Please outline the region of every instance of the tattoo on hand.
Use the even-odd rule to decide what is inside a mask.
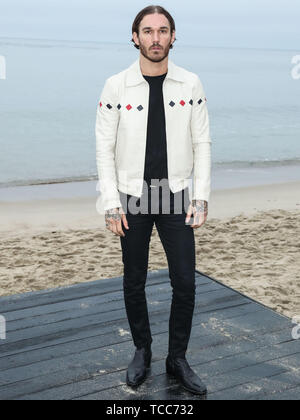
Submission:
[[[192,202],[193,210],[197,213],[205,213],[205,215],[208,211],[208,202],[204,200],[192,200]]]
[[[112,220],[113,220],[117,222],[120,220],[121,220],[121,216],[119,212],[119,208],[113,208],[115,209],[110,209],[105,211],[105,217],[106,227],[109,227],[110,224]]]

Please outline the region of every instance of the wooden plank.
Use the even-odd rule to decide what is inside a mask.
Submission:
[[[91,353],[96,350],[97,352],[102,350],[105,355],[106,352],[109,356],[111,349],[116,355],[120,356],[118,362],[122,363],[122,354],[120,354],[118,349],[123,346],[133,347],[131,340],[128,336],[118,337],[117,340],[109,334],[105,337],[101,336],[86,344],[87,340],[83,340],[78,344],[78,348],[74,346],[74,343],[71,343],[71,354],[70,351],[70,346],[66,346],[66,351],[63,353],[65,357],[59,357],[59,354],[55,348],[53,353],[49,350],[48,363],[47,360],[40,365],[40,369],[51,371],[52,370],[57,368],[57,363],[67,363],[73,355],[79,360],[81,358],[84,364],[87,358],[91,361]],[[154,327],[152,325],[152,330],[156,345],[159,346],[167,342],[168,324],[167,319],[165,324],[159,323]],[[203,322],[209,323],[209,321],[206,317],[204,320],[201,316],[196,318],[193,327],[193,335],[197,340],[198,334],[203,342],[203,337],[209,337],[213,331],[203,327]],[[26,369],[26,353],[25,353],[21,353],[20,361],[23,358],[22,366]],[[0,384],[3,384],[5,376],[5,364],[3,363],[4,370],[2,369],[1,373]],[[79,352],[81,342],[84,349],[86,345],[88,350]],[[218,330],[216,328],[213,332],[213,338],[217,337]],[[7,376],[10,380],[14,376],[11,370]],[[223,331],[219,330],[220,339],[223,339]],[[10,359],[7,356],[4,359],[7,364]],[[17,356],[12,354],[12,360],[15,361]],[[98,360],[98,354],[96,354],[96,360]],[[36,362],[36,360],[30,361],[28,362]],[[15,363],[13,366],[18,367]],[[19,369],[15,369],[16,372]]]
[[[85,342],[97,340],[101,338],[101,343],[106,343],[110,345],[121,340],[128,341],[129,327],[127,319],[124,319],[118,323],[118,328],[113,329],[110,323],[101,327],[98,331],[90,330],[76,330],[72,336],[62,336],[61,338],[53,339],[50,344],[46,341],[31,345],[26,344],[26,348],[16,343],[16,347],[11,344],[7,346],[4,352],[4,345],[0,354],[0,369],[4,364],[4,369],[8,360],[7,356],[15,356],[21,353],[23,358],[28,354],[36,352],[39,354],[42,349],[47,349],[54,354],[66,344],[68,348],[67,353],[68,355],[72,349],[74,352],[74,345],[78,346],[80,344],[84,345]],[[219,320],[230,318],[252,312],[262,309],[253,303],[247,303],[234,306],[224,307],[222,311],[218,310],[204,313],[198,312],[196,307],[193,320],[193,326],[200,323],[205,324],[209,319],[217,316]],[[165,328],[164,323],[168,322],[169,314],[166,310],[159,319],[159,322],[154,322],[151,316],[151,328],[154,335]],[[102,341],[103,337],[106,341]],[[110,337],[105,337],[107,335]]]
[[[81,298],[69,301],[44,305],[38,307],[22,309],[7,313],[2,313],[6,318],[8,325],[8,331],[12,331],[16,329],[32,327],[38,325],[47,324],[61,320],[67,314],[69,319],[73,313],[75,318],[82,313],[88,313],[90,308],[97,308],[98,313],[105,312],[119,308],[124,306],[123,290],[103,295],[96,295],[92,297]],[[159,284],[161,285],[150,286],[146,287],[146,294],[150,304],[154,300],[165,300],[171,297],[171,288],[169,284]],[[210,283],[205,285],[197,286],[196,291],[196,297],[214,291],[223,290],[220,285]]]
[[[48,373],[41,381],[49,381],[54,373],[56,379],[57,375],[61,374],[61,380],[65,380],[64,370],[73,370],[73,366],[80,366],[89,372],[98,375],[97,372],[105,370],[101,387],[107,388],[107,381],[108,377],[116,378],[116,367],[124,373],[130,360],[130,356],[133,352],[131,343],[126,342],[116,345],[112,348],[109,347],[67,356],[66,358],[53,361],[51,368],[50,363],[41,363],[19,369],[11,369],[1,373],[1,385],[5,379],[6,384],[5,389],[9,383],[13,383],[27,376],[27,378],[32,377],[34,385],[36,384],[36,376],[39,372]],[[254,351],[258,346],[274,345],[273,339],[280,341],[288,339],[285,330],[275,338],[263,335],[262,337],[255,333],[256,341],[243,337],[233,337],[223,336],[221,332],[215,332],[208,335],[198,337],[192,339],[189,348],[189,359],[191,364],[206,364],[210,361],[224,359],[236,351],[241,353],[247,351]],[[155,339],[154,362],[153,364],[156,368],[156,374],[162,373],[157,369],[157,366],[162,364],[167,350],[167,334],[161,334],[159,341]],[[23,381],[19,384],[19,391],[24,392],[24,384]],[[76,381],[80,379],[76,371]],[[117,386],[119,382],[113,383],[113,386]],[[25,389],[29,392],[28,384]],[[51,386],[58,386],[57,382]],[[265,354],[269,357],[270,351]],[[224,361],[221,366],[226,366]],[[0,393],[2,398],[2,386]]]
[[[36,338],[39,339],[50,339],[58,334],[63,334],[68,335],[79,329],[98,329],[108,323],[118,323],[122,320],[126,319],[125,307],[117,310],[108,310],[103,313],[99,313],[99,310],[87,315],[48,324],[47,326],[41,325],[36,327],[20,329],[16,331],[9,332],[9,324],[8,327],[8,334],[6,342],[0,345],[0,352],[4,346],[4,352],[8,345],[15,342],[19,342],[24,345],[23,341]],[[197,299],[195,306],[200,312],[204,312],[233,305],[236,303],[240,304],[246,301],[232,292],[223,290],[209,293],[209,299],[200,295]],[[154,323],[166,310],[166,304],[170,306],[170,299],[160,302],[152,309],[150,305],[148,309]]]
[[[99,376],[67,385],[53,388],[27,396],[23,396],[23,399],[53,399],[80,398],[83,396],[90,398],[97,393],[97,399],[126,399],[131,395],[138,399],[144,396],[151,395],[156,399],[163,398],[163,391],[171,391],[173,386],[177,387],[176,381],[165,374],[164,365],[164,358],[152,364],[151,374],[146,381],[138,390],[133,392],[125,385],[125,370]],[[219,368],[227,371],[225,374],[215,375],[213,367],[207,360],[211,358],[210,349],[206,349],[204,358],[201,354],[201,364],[192,365],[196,372],[205,380],[209,387],[210,391],[210,397],[213,397],[213,392],[215,388],[224,389],[229,388],[233,385],[249,382],[249,378],[259,378],[272,376],[277,373],[281,373],[286,371],[285,365],[283,365],[278,361],[272,364],[268,363],[262,363],[258,364],[253,357],[251,365],[233,370],[234,363],[234,359],[239,362],[238,355],[233,356],[230,364],[224,360],[215,359],[214,364],[219,366]],[[268,351],[270,347],[265,352],[265,357],[267,361],[269,360]],[[190,397],[190,393],[187,393],[186,397]],[[292,348],[288,351],[293,352]]]
[[[111,291],[120,290],[120,285],[123,280],[123,277],[114,277],[116,278],[103,279],[50,289],[40,291],[0,297],[1,314],[19,309],[41,306],[50,303],[67,301],[83,297],[93,296],[96,294],[103,294],[108,293]],[[148,285],[155,284],[165,283],[169,277],[167,269],[152,272],[148,272],[147,279]],[[198,273],[197,279],[200,275]]]
[[[68,356],[72,353],[101,347],[105,347],[127,341],[131,341],[131,335],[127,329],[127,334],[120,334],[119,331],[111,331],[111,327],[108,328],[106,334],[102,334],[86,338],[82,338],[76,341],[76,348],[73,341],[63,343],[61,342],[57,345],[24,352],[23,347],[19,353],[5,354],[1,354],[0,361],[0,371],[12,367],[16,367],[33,363],[39,361],[51,359],[65,355]],[[222,335],[229,334],[237,336],[241,335],[246,336],[242,330],[241,334],[238,329],[229,325],[233,321],[226,316],[226,320],[219,317],[218,328],[216,325],[213,318],[207,315],[203,316],[197,313],[193,320],[193,336],[198,337],[198,332],[200,337],[208,335],[212,331],[217,331]],[[151,326],[152,335],[155,340],[159,334],[168,334],[168,318],[166,318],[164,323],[160,322]],[[251,308],[242,316],[248,316],[252,310],[257,312],[257,308]],[[237,313],[236,316],[240,319]],[[209,326],[213,324],[212,328]]]
[[[265,395],[259,397],[260,400],[275,400],[279,401],[282,400],[289,401],[294,400],[292,401],[300,400],[300,383],[297,384],[299,385],[295,387],[293,386],[291,387],[287,386],[285,391],[281,391],[274,393],[272,393]],[[287,382],[290,381],[290,375],[288,374],[287,375],[289,376],[281,379]]]
[[[91,385],[92,390],[99,389],[99,390],[114,387],[118,385],[121,379],[124,385],[124,376],[125,370],[123,366],[122,372],[118,372],[114,371],[109,374],[101,377],[97,377],[97,384],[95,384],[93,380],[90,380],[81,384],[76,383],[76,384],[71,383],[70,387],[60,387],[59,390],[54,389],[50,390],[50,394],[47,395],[51,398],[60,398],[59,395],[60,395],[64,398],[72,388],[77,389],[78,391],[78,387],[86,390],[87,385]],[[41,379],[41,386],[45,386],[44,381],[50,380],[48,375]],[[53,372],[57,375],[61,375],[60,380],[65,380],[65,375],[61,372]],[[40,394],[32,397],[46,397],[45,393]],[[34,378],[33,384],[36,385],[37,378]],[[19,391],[24,392],[24,388],[19,387]],[[28,392],[28,383],[26,387],[26,392]],[[89,370],[86,365],[84,367],[87,371]],[[71,382],[73,382],[75,378],[71,378]],[[57,392],[57,397],[55,397],[55,392]],[[161,369],[163,363],[161,360]],[[93,388],[97,385],[99,388]],[[7,391],[7,387],[5,387],[5,391]],[[65,369],[70,371],[72,369]],[[155,363],[155,364],[157,368],[157,363]],[[24,387],[24,382],[22,384]]]
[[[0,314],[6,313],[8,321],[8,339],[0,344],[0,399],[122,399],[190,399],[197,398],[180,387],[175,380],[167,377],[165,373],[165,361],[168,345],[168,326],[172,291],[167,269],[148,274],[146,290],[153,342],[153,362],[150,376],[137,392],[126,386],[125,381],[126,371],[134,350],[123,301],[122,278],[106,279],[63,288],[4,298],[0,298]],[[283,396],[299,386],[299,373],[300,342],[291,339],[292,324],[290,319],[277,313],[200,272],[196,272],[196,304],[191,339],[187,356],[191,365],[209,386],[209,399],[219,399],[223,396],[252,399],[272,397],[276,394]]]
[[[240,365],[241,361],[238,355],[205,363],[194,365],[193,368],[208,385],[209,392],[207,399],[213,400],[218,399],[241,399],[252,394],[260,389],[260,384],[270,382],[275,378],[285,378],[286,384],[299,383],[299,373],[292,379],[289,373],[284,373],[286,362],[290,362],[292,356],[269,361],[271,357],[268,353],[273,350],[271,346],[262,349],[258,349],[258,361],[250,357],[246,367]],[[192,395],[187,392],[183,392],[175,380],[169,379],[166,375],[159,377],[150,377],[147,381],[139,390],[132,394],[131,399],[153,399],[157,400],[174,399],[174,392],[179,394],[179,399],[191,399]],[[116,388],[108,389],[81,397],[74,398],[77,399],[94,399],[98,400],[107,399],[124,399],[128,398],[128,391],[125,385],[120,385]],[[285,342],[281,346],[281,354],[288,354],[293,351],[292,346],[288,349]],[[210,383],[214,381],[219,387],[230,386],[214,394],[212,384]],[[244,384],[234,387],[229,385],[235,382],[241,382]],[[247,390],[243,396],[238,391],[239,389]],[[258,382],[246,382],[255,377]],[[274,377],[275,371],[282,372]],[[259,380],[262,375],[264,378]],[[295,357],[299,358],[299,354]]]
[[[265,394],[276,392],[285,391],[290,387],[296,386],[300,385],[300,371],[299,364],[300,352],[296,353],[297,354],[275,359],[263,365],[257,365],[258,368],[262,368],[268,369],[272,372],[274,368],[282,368],[282,371],[274,375],[263,375],[259,380],[253,381],[256,372],[252,373],[248,377],[250,380],[246,383],[235,386],[228,389],[221,389],[217,392],[214,392],[213,384],[211,387],[210,399],[217,400],[229,399],[234,400],[246,400],[250,399],[259,400],[263,398]],[[296,363],[298,368],[291,369],[292,365]],[[240,373],[244,374],[244,370]]]
[[[50,303],[70,301],[84,297],[90,297],[100,294],[104,294],[120,290],[120,286],[123,281],[123,277],[118,277],[98,280],[50,289],[40,291],[0,297],[0,303],[1,313],[6,313],[20,309],[32,308],[45,305]],[[153,272],[149,271],[147,277],[146,285],[149,286],[157,284],[170,283],[168,269],[162,269]],[[196,272],[196,281],[198,285],[211,283],[211,280]]]

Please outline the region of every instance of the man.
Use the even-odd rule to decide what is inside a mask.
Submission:
[[[167,257],[173,293],[169,323],[169,347],[166,362],[166,372],[176,377],[183,387],[193,393],[202,395],[207,392],[205,385],[188,364],[185,356],[190,336],[195,302],[195,252],[194,229],[203,225],[207,219],[210,190],[211,144],[208,115],[203,87],[197,75],[176,65],[167,58],[175,40],[175,23],[170,14],[161,6],[148,6],[137,15],[132,28],[134,46],[140,50],[140,58],[127,69],[107,79],[100,98],[96,123],[97,165],[107,228],[120,237],[124,268],[124,296],[126,311],[136,351],[127,371],[126,381],[129,386],[137,386],[145,380],[152,356],[151,345],[152,341],[145,294],[145,284],[147,275],[150,237],[155,223]],[[194,168],[192,202],[188,197],[188,178]],[[169,195],[169,211],[165,211],[164,200]],[[178,212],[178,204],[185,208]],[[153,204],[159,207],[153,212]]]

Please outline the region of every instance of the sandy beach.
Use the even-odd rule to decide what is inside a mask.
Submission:
[[[202,227],[195,230],[197,261],[197,269],[256,300],[289,317],[300,315],[300,181],[226,189],[212,190],[208,218]],[[1,220],[0,225],[1,240],[0,245],[1,256],[0,265],[0,296],[45,289],[95,280],[109,277],[122,276],[123,272],[120,243],[120,239],[105,228],[104,217],[96,212],[96,195],[77,197],[0,201]],[[167,267],[167,261],[155,225],[151,240],[149,260],[149,271]]]

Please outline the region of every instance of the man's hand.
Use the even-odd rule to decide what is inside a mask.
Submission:
[[[207,218],[208,210],[208,202],[203,200],[192,200],[192,201],[188,209],[188,210],[186,218],[185,223],[190,225],[193,228],[198,228],[204,224]]]
[[[124,237],[125,235],[122,229],[122,221],[127,230],[129,228],[126,216],[121,206],[120,208],[116,208],[107,210],[105,212],[105,216],[106,228],[110,230],[117,236],[122,236]]]

